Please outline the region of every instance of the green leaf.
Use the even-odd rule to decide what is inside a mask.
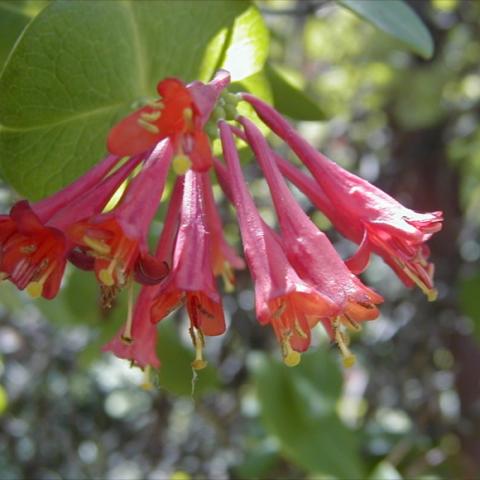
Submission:
[[[24,28],[30,20],[29,16],[23,12],[22,8],[26,2],[16,1],[0,1],[0,30],[2,33],[0,37],[0,71],[15,42]]]
[[[33,199],[45,196],[76,178],[105,154],[105,139],[112,124],[134,108],[139,99],[155,95],[155,85],[165,76],[177,76],[188,82],[195,79],[209,80],[218,66],[233,67],[234,80],[246,77],[261,69],[267,53],[268,39],[263,21],[257,9],[248,2],[232,0],[136,1],[95,1],[85,6],[85,2],[60,0],[48,6],[30,23],[11,55],[0,79],[0,172],[21,193]]]
[[[176,330],[170,321],[160,323],[158,336],[159,336],[157,351],[161,362],[161,366],[158,372],[159,388],[164,388],[170,392],[177,395],[197,397],[208,391],[213,390],[218,386],[218,376],[215,369],[209,365],[205,368],[196,372],[192,371],[191,363],[195,355],[193,349],[189,349],[182,343]]]
[[[427,59],[432,57],[434,49],[433,41],[430,33],[422,21],[414,11],[402,0],[390,0],[386,1],[372,0],[337,0],[338,3],[346,7],[378,28],[401,42],[413,51]]]
[[[341,375],[336,364],[326,350],[319,349],[315,352],[304,354],[300,366],[291,369],[260,354],[252,364],[258,396],[261,406],[263,422],[268,432],[277,438],[286,457],[311,473],[332,475],[342,478],[361,478],[363,473],[359,456],[356,435],[344,426],[335,411],[336,403],[341,392],[342,384]]]
[[[277,110],[295,120],[314,121],[325,119],[325,114],[316,101],[312,99],[299,88],[298,88],[285,76],[283,72],[273,65],[267,64],[265,67],[265,71],[272,90],[274,104]]]

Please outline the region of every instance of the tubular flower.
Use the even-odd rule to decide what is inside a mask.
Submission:
[[[112,211],[94,216],[87,220],[72,224],[68,230],[70,238],[78,245],[85,249],[86,253],[94,258],[94,268],[99,281],[104,287],[119,288],[124,286],[134,273],[136,281],[146,284],[154,284],[162,280],[168,272],[168,267],[148,254],[147,236],[150,224],[155,214],[162,195],[172,156],[171,142],[167,139],[157,145],[142,167],[140,173],[131,181],[119,203]]]
[[[357,218],[349,218],[342,209],[335,208],[314,179],[301,171],[277,154],[274,154],[277,162],[282,173],[306,195],[314,205],[326,215],[336,229],[345,237],[363,247],[351,258],[345,262],[353,273],[358,274],[364,270],[368,263],[371,252],[377,254],[388,264],[407,287],[412,287],[416,283],[412,280],[412,276],[423,279],[428,288],[433,289],[433,274],[434,268],[432,263],[428,262],[429,250],[427,245],[422,244],[418,247],[412,246],[412,251],[410,255],[402,254],[400,260],[396,260],[394,249],[388,246],[385,242],[377,241],[376,237],[371,237],[368,242],[362,242],[365,230],[361,221]],[[409,274],[404,273],[407,269]]]
[[[271,230],[262,221],[244,182],[230,127],[225,122],[220,122],[220,136],[230,178],[229,186],[237,212],[246,260],[255,283],[255,296],[257,316],[261,324],[271,324],[281,345],[285,363],[290,366],[296,365],[300,360],[300,353],[306,350],[310,343],[311,327],[323,318],[328,318],[338,313],[338,307],[308,283],[302,280],[289,262],[281,244]]]
[[[151,311],[154,321],[160,321],[181,305],[185,304],[190,320],[190,332],[196,351],[196,357],[192,365],[195,369],[205,368],[206,363],[203,357],[204,335],[211,336],[219,335],[225,331],[225,323],[221,299],[216,287],[212,266],[212,240],[206,224],[205,213],[205,182],[201,179],[204,174],[189,170],[185,176],[184,187],[179,226],[174,248],[172,269],[164,285],[160,290],[155,300]]]
[[[427,262],[429,251],[425,244],[433,234],[440,230],[443,218],[442,212],[418,213],[403,206],[384,192],[368,182],[345,170],[318,152],[302,138],[280,114],[264,102],[249,94],[243,94],[242,98],[250,103],[261,118],[272,130],[288,144],[309,170],[331,203],[346,216],[361,224],[362,238],[359,249],[353,258],[348,262],[353,271],[360,272],[366,268],[373,246],[384,252],[383,257],[388,256],[390,265],[396,265],[396,270],[402,270],[404,280],[406,276],[424,292],[429,300],[435,300],[437,293],[433,286],[433,265]]]
[[[229,75],[221,71],[210,85],[205,85],[200,82],[194,82],[189,88],[177,78],[168,78],[161,81],[156,87],[160,98],[150,103],[126,117],[111,130],[108,139],[108,148],[110,152],[122,156],[129,156],[139,154],[151,148],[161,140],[167,138],[171,140],[176,155],[174,160],[173,167],[178,174],[183,174],[190,167],[198,171],[207,171],[211,165],[211,153],[208,136],[203,130],[204,125],[214,107],[220,93],[229,81]]]
[[[70,223],[100,211],[114,192],[139,161],[136,157],[93,187],[94,183],[100,179],[119,159],[107,156],[107,159],[68,187],[51,197],[31,205],[26,201],[17,202],[12,208],[9,216],[3,216],[0,243],[0,270],[3,278],[7,278],[21,290],[25,289],[34,298],[41,295],[49,299],[54,297],[58,291],[68,256],[74,246],[65,235],[66,226]]]
[[[375,319],[379,313],[375,305],[383,301],[382,297],[365,287],[355,275],[350,272],[336,252],[325,234],[314,225],[296,202],[280,173],[268,144],[254,124],[245,118],[238,119],[245,129],[247,139],[259,162],[269,185],[281,228],[286,253],[289,260],[299,274],[301,278],[311,283],[338,307],[338,311],[327,327],[333,338],[341,343],[342,337],[337,336],[337,327],[342,323],[354,329],[359,329],[359,322]],[[346,352],[345,361],[350,364],[353,358],[342,344],[342,352]]]
[[[150,367],[157,368],[161,365],[156,354],[157,334],[157,329],[151,313],[154,301],[162,287],[161,283],[153,286],[143,286],[138,296],[134,308],[132,304],[132,296],[130,290],[127,321],[113,339],[103,347],[103,351],[110,351],[120,358],[128,359],[143,369],[147,369]],[[167,264],[171,264],[173,249],[178,228],[178,220],[183,192],[183,177],[178,177],[171,196],[161,235],[158,242],[155,254],[156,259]]]

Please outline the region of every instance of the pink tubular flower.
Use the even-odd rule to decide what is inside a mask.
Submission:
[[[147,285],[143,286],[137,298],[134,308],[132,308],[131,299],[126,323],[109,343],[103,347],[103,351],[110,351],[120,358],[127,359],[143,369],[150,367],[157,368],[161,365],[156,353],[157,337],[157,327],[152,318],[151,311],[157,297],[162,289],[162,284],[153,286]],[[170,265],[178,226],[178,220],[183,190],[183,177],[179,177],[172,192],[168,209],[165,217],[163,229],[156,248],[155,257],[160,261]]]
[[[305,351],[310,343],[310,330],[321,318],[328,318],[338,313],[338,308],[327,298],[306,282],[301,280],[289,262],[281,245],[274,234],[262,221],[244,182],[230,127],[224,122],[220,122],[220,136],[230,178],[230,189],[237,212],[246,260],[254,280],[257,316],[261,324],[271,324],[281,345],[285,363],[291,366],[296,365],[300,360],[299,352]]]
[[[339,324],[342,323],[355,329],[359,329],[359,322],[375,319],[379,313],[375,305],[383,301],[382,297],[363,285],[356,276],[349,271],[325,235],[310,220],[295,200],[280,173],[268,144],[259,130],[251,121],[241,117],[239,120],[245,129],[247,139],[259,162],[268,182],[277,214],[288,259],[302,278],[312,284],[338,307],[338,313],[330,319],[332,327],[327,324],[327,329],[340,346],[347,362],[351,362],[352,357],[343,343],[343,338],[338,331]]]
[[[30,206],[27,201],[18,202],[12,208],[9,216],[3,216],[2,237],[0,241],[0,270],[2,278],[7,278],[20,289],[25,289],[33,297],[43,296],[49,299],[57,294],[66,264],[67,257],[75,246],[65,235],[66,228],[71,223],[101,211],[111,196],[141,159],[133,158],[112,174],[100,181],[103,175],[117,162],[118,158],[109,157],[78,180],[55,195]]]
[[[434,300],[437,294],[432,281],[433,267],[427,260],[429,252],[425,244],[433,234],[441,230],[442,212],[418,213],[406,208],[382,191],[368,182],[345,170],[321,154],[305,141],[277,111],[264,102],[249,94],[243,94],[242,98],[251,104],[262,120],[280,137],[289,145],[310,171],[332,204],[346,217],[356,224],[354,228],[359,229],[357,222],[361,224],[362,238],[359,250],[348,262],[353,271],[360,272],[367,266],[370,254],[375,248],[381,250],[383,258],[389,257],[388,264],[397,266],[396,271],[401,270],[403,274],[402,278],[407,277],[421,288],[430,300]],[[359,234],[352,231],[352,236]]]
[[[136,281],[146,284],[155,284],[162,280],[168,272],[168,266],[148,254],[148,230],[160,202],[173,153],[170,141],[166,139],[157,145],[144,164],[140,172],[131,182],[118,204],[112,211],[100,214],[84,221],[72,224],[68,230],[70,238],[95,259],[94,266],[99,283],[107,287],[123,287],[134,272]]]
[[[206,224],[205,211],[205,182],[201,179],[204,174],[189,170],[185,176],[184,190],[178,231],[174,249],[172,270],[161,289],[160,287],[151,311],[152,317],[155,321],[159,321],[184,303],[190,319],[190,332],[196,351],[196,358],[192,365],[196,369],[204,368],[206,364],[203,358],[204,335],[213,336],[222,334],[225,330],[225,323],[221,299],[216,287],[212,266],[212,239]]]

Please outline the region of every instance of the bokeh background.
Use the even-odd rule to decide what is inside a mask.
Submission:
[[[190,367],[192,352],[182,311],[161,324],[159,352],[163,365],[152,390],[143,390],[143,372],[101,351],[101,346],[117,329],[125,314],[125,299],[120,297],[113,311],[101,311],[96,283],[86,273],[70,272],[60,295],[54,302],[32,301],[4,282],[0,286],[0,479],[176,479],[272,478],[467,479],[480,478],[480,127],[480,2],[465,0],[408,1],[428,27],[436,43],[433,59],[424,60],[338,5],[327,1],[257,1],[271,34],[270,60],[289,82],[305,91],[323,113],[323,122],[299,122],[300,131],[328,156],[377,185],[410,207],[420,211],[444,210],[445,227],[431,242],[439,299],[430,304],[419,291],[405,289],[383,262],[374,259],[364,278],[385,297],[381,318],[367,325],[351,342],[358,361],[353,369],[343,370],[338,353],[321,330],[315,333],[314,346],[296,369],[283,366],[273,332],[256,324],[251,282],[247,272],[238,273],[236,292],[224,296],[230,326],[225,336],[207,341],[208,369],[194,376]],[[276,225],[267,187],[252,161],[244,166],[266,222]],[[328,221],[296,190],[299,201],[325,231],[345,258],[354,248],[329,228]],[[218,194],[229,237],[240,248],[232,210]],[[3,182],[0,192],[0,208],[4,212],[18,196]]]

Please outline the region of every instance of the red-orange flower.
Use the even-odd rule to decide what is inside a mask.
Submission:
[[[198,369],[202,368],[207,364],[203,359],[202,352],[204,341],[204,335],[212,336],[222,334],[225,329],[225,323],[221,299],[215,284],[215,280],[212,268],[212,250],[211,237],[207,228],[205,216],[204,189],[203,174],[190,170],[185,176],[184,189],[180,217],[180,221],[174,248],[172,269],[169,276],[158,292],[152,307],[151,313],[153,321],[160,321],[181,305],[185,304],[191,323],[190,331],[196,350],[196,358],[192,365]]]
[[[208,137],[203,130],[204,125],[214,107],[220,93],[229,81],[229,76],[222,72],[208,85],[196,81],[190,86],[186,86],[181,80],[174,78],[168,78],[161,81],[156,87],[160,98],[134,112],[125,118],[112,128],[108,138],[108,148],[110,152],[122,156],[129,156],[138,154],[146,151],[163,139],[167,138],[171,140],[176,156],[174,166],[178,173],[184,173],[190,166],[196,171],[204,171],[211,167],[211,151]]]
[[[87,220],[70,225],[68,229],[69,237],[95,259],[94,268],[99,282],[107,287],[123,287],[134,272],[135,278],[142,283],[153,284],[162,280],[168,272],[168,266],[148,254],[147,236],[149,228],[158,207],[165,183],[172,155],[172,149],[169,139],[159,143],[145,162],[139,174],[132,180],[118,204],[112,211],[92,217]]]

